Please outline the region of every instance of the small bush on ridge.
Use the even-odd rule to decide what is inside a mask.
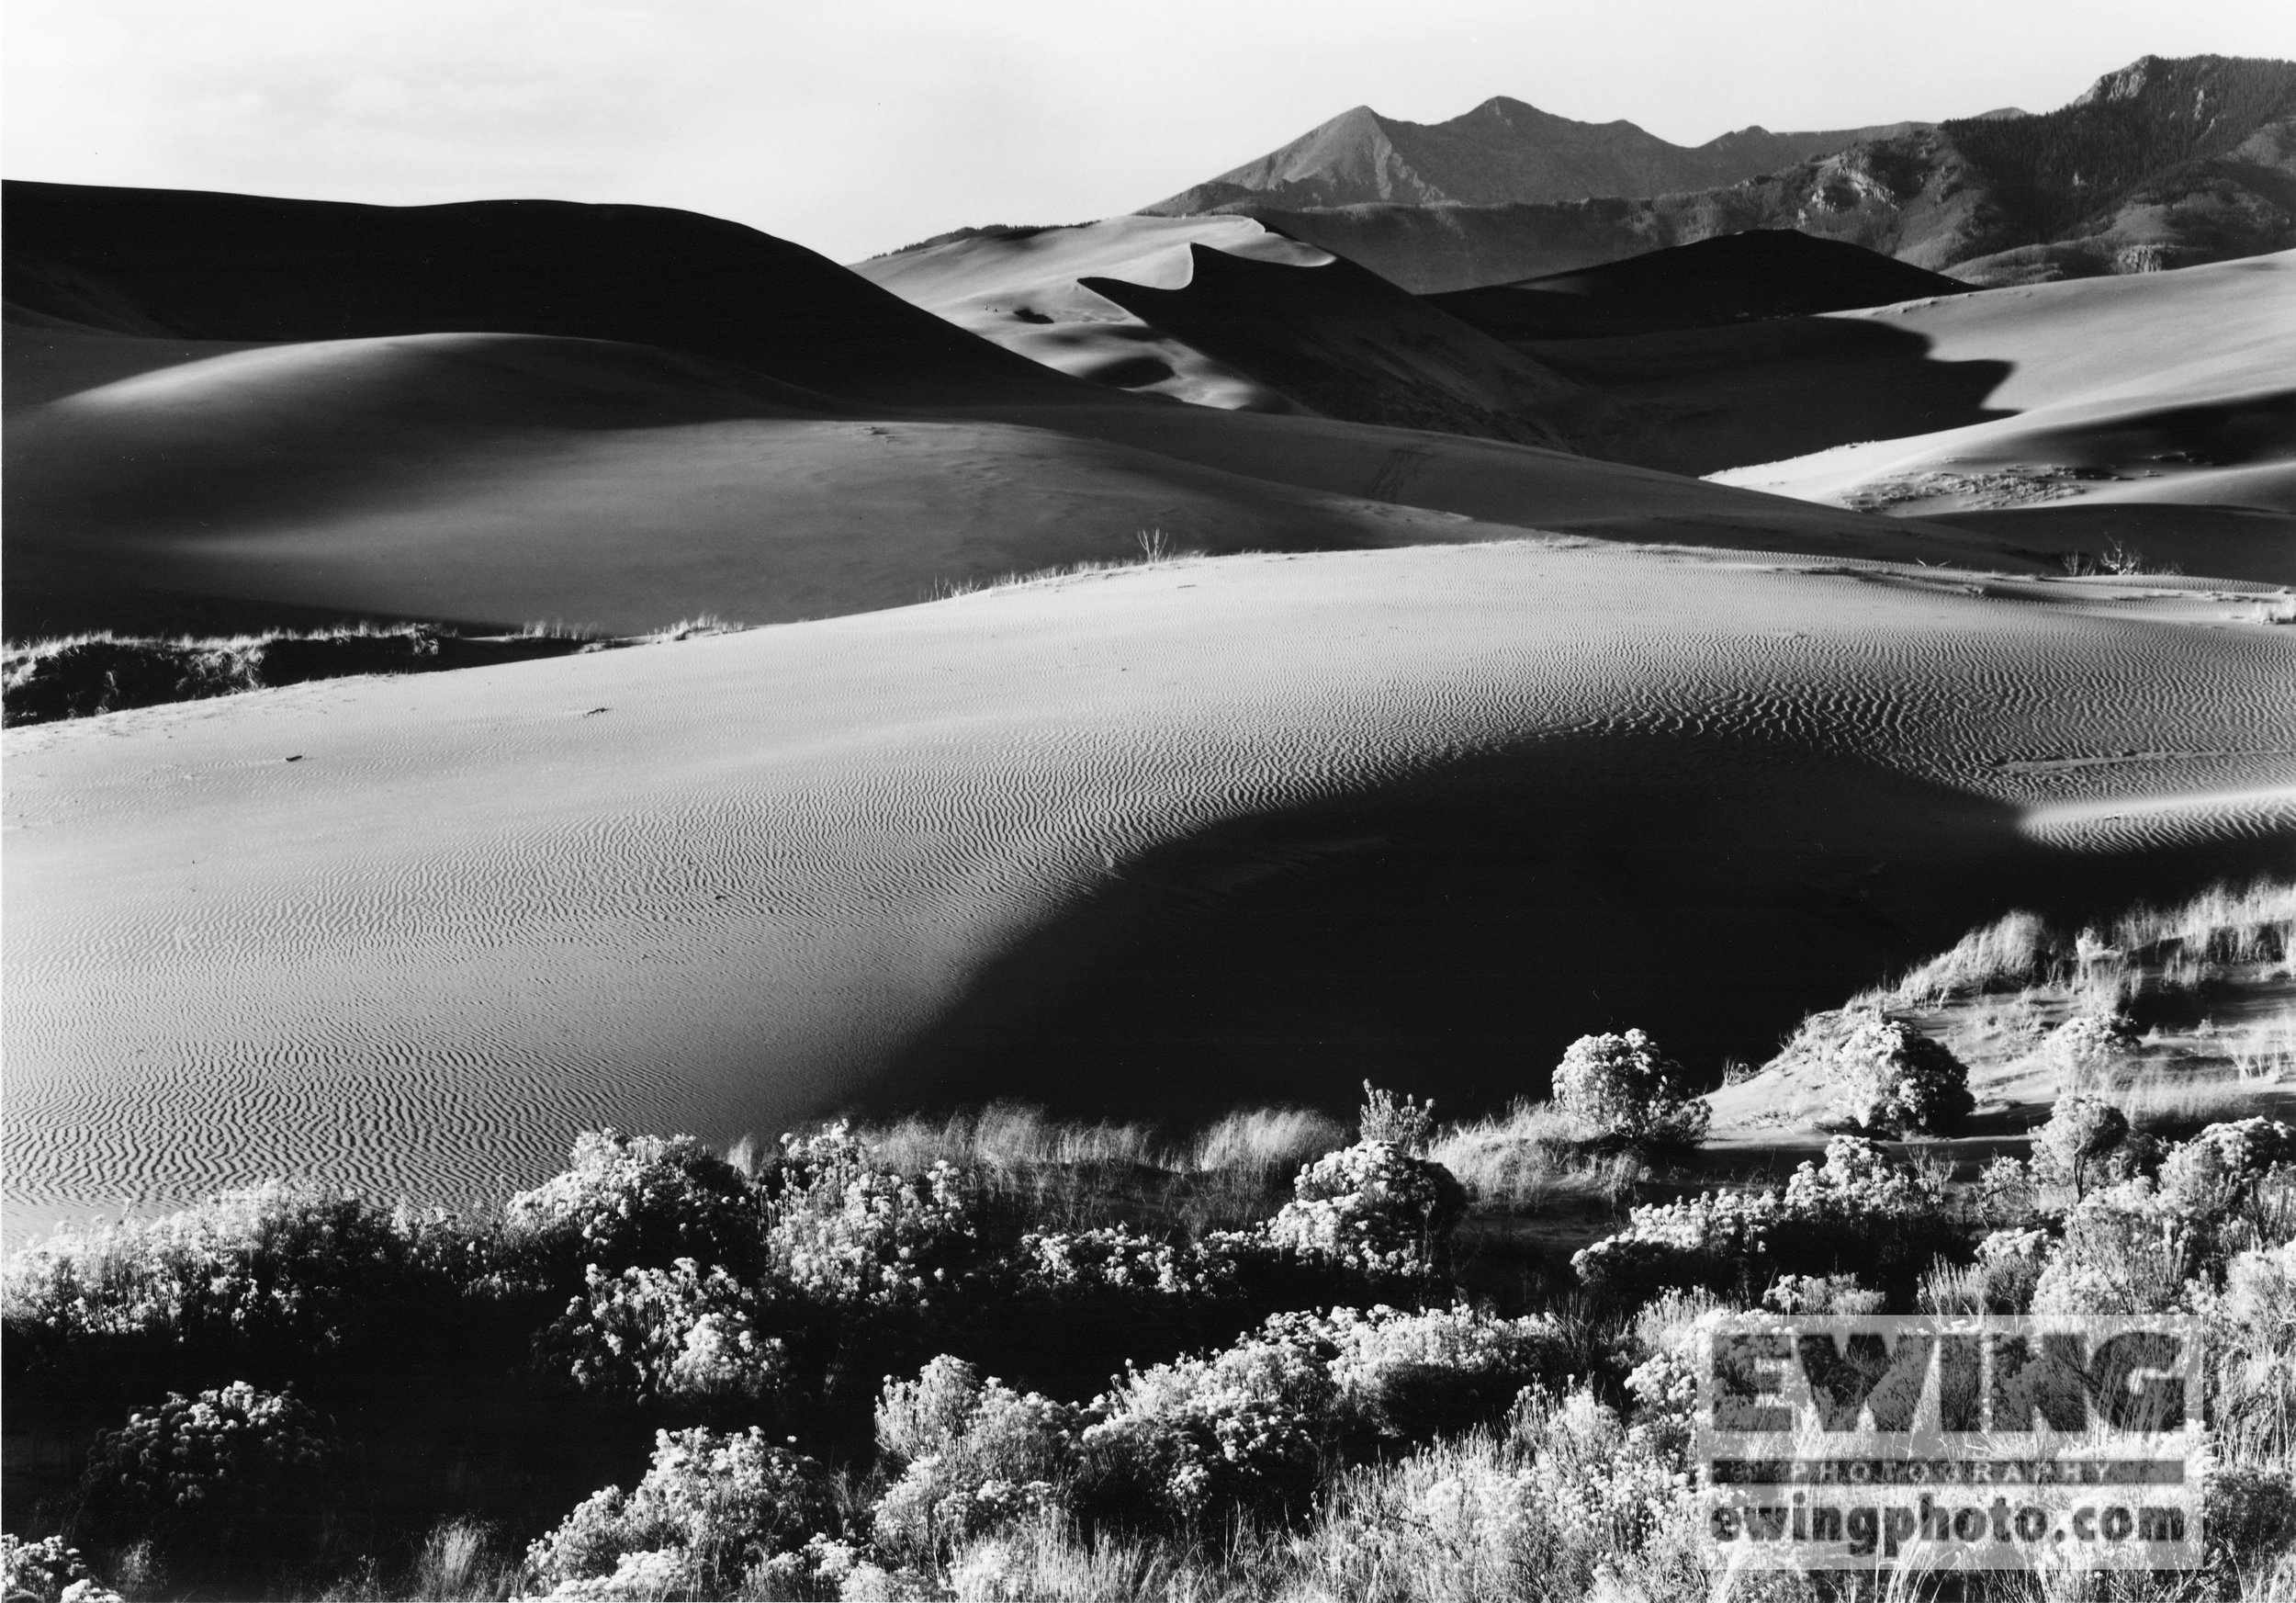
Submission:
[[[1442,1259],[1450,1233],[1466,1210],[1465,1191],[1447,1170],[1388,1141],[1367,1141],[1324,1157],[1302,1169],[1295,1180],[1295,1196],[1266,1226],[1267,1240],[1308,1258],[1326,1260],[1368,1274],[1409,1274],[1425,1271]]]
[[[1836,1114],[1873,1135],[1952,1135],[1975,1106],[1967,1086],[1967,1068],[1949,1049],[1900,1021],[1871,1018],[1853,1028],[1834,1055],[1834,1067],[1843,1082],[1835,1105]]]
[[[1597,1139],[1614,1138],[1634,1144],[1694,1146],[1705,1137],[1712,1110],[1696,1096],[1680,1065],[1662,1055],[1651,1038],[1637,1028],[1622,1034],[1585,1035],[1571,1043],[1553,1074],[1553,1100]]]

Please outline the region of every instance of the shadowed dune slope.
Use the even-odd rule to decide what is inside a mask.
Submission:
[[[1033,360],[1093,382],[1227,409],[1297,412],[1300,403],[1135,316],[1078,281],[1100,276],[1160,289],[1185,286],[1192,269],[1188,245],[1198,243],[1232,254],[1311,267],[1331,262],[1331,255],[1240,218],[1171,219],[1131,216],[1073,227],[984,230],[853,264],[853,271],[919,307]]]
[[[658,208],[512,200],[400,208],[194,192],[9,182],[0,188],[6,232],[7,300],[33,311],[119,333],[208,341],[303,342],[444,332],[518,333],[633,342],[735,364],[784,382],[861,399],[903,402],[1059,396],[1070,388],[1061,378],[927,315],[809,251],[730,221]]]
[[[1244,257],[1191,243],[1189,279],[1178,288],[1157,288],[1104,277],[1086,277],[1081,286],[1324,416],[1548,446],[1561,443],[1551,419],[1587,400],[1549,370],[1346,260],[1309,267]]]
[[[1823,240],[1791,231],[1754,230],[1649,253],[1606,265],[1508,284],[1429,296],[1427,302],[1503,341],[1516,342],[1628,335],[1870,307],[1966,291],[1969,286],[1844,242]]]
[[[1542,1089],[1546,1067],[1583,1030],[1643,1025],[1702,1069],[1764,1054],[1798,1018],[2018,904],[2066,919],[2285,863],[2296,813],[2296,638],[2229,625],[2205,585],[2020,581],[1589,544],[1516,544],[1185,562],[729,637],[423,679],[341,681],[7,732],[6,1188],[17,1223],[276,1171],[462,1197],[546,1173],[575,1127],[599,1122],[725,1137],[840,1106],[895,1107],[1010,1095],[1176,1121],[1263,1099],[1347,1106],[1364,1075],[1435,1093],[1458,1112]]]
[[[444,334],[228,349],[209,358],[174,341],[9,327],[11,365],[45,401],[14,412],[6,437],[9,541],[6,621],[12,638],[96,628],[211,632],[369,617],[501,626],[548,619],[633,633],[702,613],[761,623],[906,604],[936,592],[1053,565],[1136,558],[1143,528],[1205,550],[1341,548],[1483,539],[1532,528],[1834,554],[1990,563],[1998,542],[1525,447],[1322,420],[1145,403],[861,412],[723,364],[625,344],[490,334]]]
[[[2008,370],[1986,401],[2014,415],[1939,421],[1945,425],[1730,470],[1718,480],[1842,504],[1919,514],[2065,502],[2194,504],[2296,514],[2296,252],[2135,277],[2008,289],[1863,314],[1929,339],[1931,362],[2002,361]]]
[[[1268,231],[1248,220],[1131,217],[1061,230],[998,231],[913,249],[857,265],[855,270],[921,306],[1050,366],[1107,384],[1227,408],[1294,412],[1555,446],[1557,419],[1582,408],[1588,398],[1530,359],[1352,264]]]
[[[1525,343],[1523,348],[1577,381],[1651,412],[1638,427],[1626,412],[1618,435],[1599,447],[1620,457],[1677,471],[1706,473],[1851,443],[1908,436],[2001,420],[2051,406],[2107,401],[2136,407],[2249,395],[2284,387],[2296,364],[2296,253],[2169,272],[1981,291],[1867,310],[1617,339]]]

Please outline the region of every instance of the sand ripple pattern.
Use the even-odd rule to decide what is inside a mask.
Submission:
[[[1537,765],[1558,740],[1615,754],[1623,773],[1719,742],[1773,753],[1781,785],[1846,763],[1890,771],[2014,808],[2029,836],[2077,851],[2130,851],[2232,835],[2296,835],[2296,631],[2200,625],[2041,582],[1987,594],[1908,570],[1534,542],[1187,562],[719,638],[418,679],[342,681],[9,734],[6,1186],[13,1230],[71,1212],[160,1203],[270,1173],[328,1175],[388,1192],[468,1199],[545,1173],[576,1127],[601,1122],[727,1136],[834,1104],[954,1006],[985,964],[1151,850],[1222,822],[1487,766]]]

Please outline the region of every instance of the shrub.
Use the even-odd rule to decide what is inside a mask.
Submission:
[[[2162,1193],[2176,1206],[2195,1216],[2213,1222],[2222,1221],[2254,1196],[2257,1189],[2275,1169],[2296,1162],[2296,1130],[2279,1121],[2255,1117],[2212,1124],[2189,1140],[2171,1148],[2161,1163],[2159,1178]]]
[[[2088,1194],[2066,1217],[2064,1238],[2038,1275],[2032,1300],[2033,1312],[2047,1314],[2137,1314],[2167,1312],[2182,1304],[2186,1282],[2202,1269],[2206,1237],[2190,1214],[2156,1191],[2150,1180],[2139,1179]]]
[[[961,1171],[942,1162],[918,1176],[905,1176],[878,1165],[866,1145],[840,1123],[809,1136],[784,1135],[779,1168],[769,1179],[773,1196],[766,1245],[771,1273],[795,1295],[831,1310],[885,1312],[925,1308],[950,1290],[978,1240],[973,1202]]]
[[[2097,1095],[2077,1091],[2059,1096],[2049,1119],[2032,1137],[2032,1178],[2039,1184],[2070,1195],[2077,1202],[2092,1186],[2111,1186],[2148,1171],[2158,1160],[2148,1139],[2133,1132],[2123,1112]]]
[[[888,1381],[877,1412],[879,1445],[902,1472],[872,1515],[875,1542],[887,1555],[927,1563],[945,1555],[950,1547],[1058,1506],[1076,1459],[1077,1410],[1036,1394],[1017,1393],[993,1379],[983,1383],[970,1366],[943,1356],[928,1364],[915,1383]]]
[[[62,1538],[54,1535],[28,1544],[9,1534],[0,1534],[0,1589],[7,1603],[119,1603],[117,1596],[96,1582],[78,1549],[67,1545]]]
[[[9,1260],[4,1300],[11,1341],[34,1341],[52,1349],[98,1338],[156,1337],[171,1343],[276,1341],[315,1351],[339,1348],[361,1331],[382,1303],[454,1294],[489,1263],[488,1243],[442,1214],[389,1209],[325,1188],[276,1180],[216,1194],[193,1209],[147,1221],[130,1221],[87,1231],[62,1231]]]
[[[1953,1133],[1975,1105],[1967,1088],[1967,1067],[1948,1049],[1900,1021],[1874,1018],[1858,1024],[1841,1044],[1832,1063],[1843,1084],[1834,1108],[1836,1115],[1874,1134],[1903,1135],[1911,1134],[1941,1135]]]
[[[2067,1019],[2051,1033],[2042,1047],[2043,1057],[2073,1084],[2093,1083],[2107,1072],[2127,1062],[2139,1050],[2134,1028],[2125,1017],[2117,1014],[2107,1016],[2085,1014]]]
[[[751,1566],[803,1542],[828,1521],[830,1507],[818,1464],[767,1441],[758,1428],[723,1435],[704,1429],[658,1432],[650,1467],[633,1493],[613,1486],[592,1496],[528,1550],[527,1565],[543,1581],[555,1586],[599,1582],[637,1596],[725,1596]],[[616,1596],[614,1589],[592,1589],[591,1596]],[[641,1585],[660,1586],[654,1592],[634,1591]]]
[[[294,1397],[237,1383],[190,1397],[173,1393],[156,1411],[134,1413],[125,1427],[97,1439],[81,1484],[83,1519],[95,1533],[111,1539],[146,1538],[184,1575],[234,1574],[241,1566],[310,1549],[322,1518],[322,1472],[341,1454],[329,1425]]]
[[[1295,1196],[1266,1226],[1267,1240],[1308,1259],[1329,1262],[1368,1274],[1423,1274],[1442,1259],[1450,1233],[1466,1209],[1464,1191],[1447,1170],[1388,1141],[1367,1141],[1324,1157],[1303,1168],[1294,1181]]]
[[[1300,1342],[1255,1335],[1215,1354],[1130,1371],[1098,1401],[1081,1439],[1087,1507],[1117,1523],[1179,1530],[1210,1529],[1235,1516],[1286,1518],[1305,1510],[1316,1488],[1333,1419],[1336,1388],[1328,1365]]]
[[[1786,1275],[1780,1278],[1762,1294],[1762,1305],[1784,1314],[1865,1315],[1884,1312],[1885,1299],[1882,1293],[1860,1287],[1854,1274],[1830,1275]]]
[[[1977,1242],[1974,1264],[1955,1265],[1940,1260],[1924,1280],[1917,1301],[1921,1311],[1942,1314],[2023,1314],[2031,1311],[2039,1278],[2056,1245],[2054,1237],[2041,1229],[1994,1229]]]
[[[761,1201],[742,1175],[690,1136],[625,1136],[610,1128],[579,1135],[571,1149],[568,1168],[535,1189],[512,1196],[506,1208],[506,1234],[511,1244],[553,1273],[580,1281],[585,1265],[613,1276],[629,1268],[668,1269],[678,1259],[726,1267],[737,1274],[751,1275],[762,1262],[764,1215]]]
[[[1803,1162],[1782,1191],[1713,1192],[1632,1209],[1627,1228],[1574,1254],[1572,1264],[1583,1280],[1625,1290],[1701,1285],[1716,1291],[1752,1290],[1784,1274],[1833,1274],[1851,1268],[1885,1283],[1909,1279],[1954,1241],[1956,1233],[1942,1213],[1942,1183],[1894,1159],[1883,1147],[1862,1137],[1836,1136],[1828,1143],[1823,1166]]]
[[[2283,1241],[2276,1246],[2245,1250],[2229,1260],[2223,1290],[2196,1296],[2195,1310],[2208,1322],[2212,1385],[2212,1417],[2220,1444],[2230,1459],[2249,1463],[2284,1465],[2296,1451],[2296,1241]]]
[[[1692,1597],[1708,1589],[1694,1542],[1689,1480],[1678,1457],[1581,1388],[1557,1400],[1538,1392],[1526,1394],[1514,1431],[1503,1438],[1479,1433],[1342,1475],[1293,1551],[1309,1584],[1300,1594],[1398,1603],[1477,1603],[1491,1597]],[[1619,1584],[1622,1570],[1638,1578],[1632,1592]]]
[[[1553,1100],[1595,1137],[1640,1144],[1693,1146],[1705,1138],[1712,1110],[1694,1093],[1680,1065],[1661,1054],[1650,1036],[1632,1028],[1623,1034],[1586,1035],[1571,1043],[1553,1075]]]
[[[1562,1332],[1551,1316],[1502,1318],[1463,1306],[1412,1312],[1379,1306],[1367,1312],[1337,1307],[1327,1313],[1277,1315],[1264,1328],[1325,1354],[1334,1385],[1341,1439],[1350,1451],[1362,1451],[1375,1436],[1381,1442],[1419,1442],[1498,1421],[1525,1385],[1566,1368],[1570,1359]]]
[[[632,1268],[612,1277],[589,1265],[586,1287],[538,1344],[582,1389],[638,1398],[737,1399],[758,1402],[778,1397],[790,1382],[787,1344],[766,1332],[760,1296],[716,1265],[703,1272],[692,1259],[679,1259],[667,1270]]]
[[[1424,1156],[1435,1132],[1432,1098],[1421,1105],[1409,1097],[1377,1089],[1367,1079],[1363,1083],[1364,1100],[1359,1112],[1357,1139],[1361,1143],[1388,1142],[1414,1156]]]
[[[1102,1300],[1112,1295],[1143,1301],[1199,1300],[1232,1295],[1239,1289],[1242,1267],[1256,1247],[1257,1237],[1243,1233],[1213,1232],[1197,1242],[1176,1244],[1122,1225],[1074,1233],[1032,1233],[1022,1237],[1011,1259],[1020,1289],[1057,1301]]]
[[[1239,1518],[1283,1522],[1304,1512],[1322,1466],[1501,1420],[1525,1385],[1566,1365],[1564,1336],[1550,1318],[1504,1319],[1464,1307],[1412,1312],[1382,1307],[1272,1315],[1256,1329],[1225,1349],[1143,1370],[1133,1368],[1091,1406],[1082,1439],[1086,1507],[1120,1523],[1180,1531],[1199,1530]]]

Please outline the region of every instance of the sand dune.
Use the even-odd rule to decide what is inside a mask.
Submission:
[[[36,394],[151,363],[153,367],[19,410],[7,431],[9,551],[6,627],[19,638],[99,627],[163,632],[298,626],[347,617],[406,617],[494,627],[552,620],[627,634],[705,612],[758,624],[905,604],[942,590],[1059,564],[1136,558],[1142,529],[1204,551],[1330,549],[1502,537],[1530,528],[1904,559],[1990,561],[1998,542],[1518,446],[1340,423],[1126,401],[1030,408],[892,409],[832,401],[730,366],[635,345],[507,335],[446,334],[231,349],[204,360],[181,342],[10,328]]]
[[[1016,1097],[1178,1120],[1259,1098],[1347,1103],[1367,1073],[1469,1107],[1536,1089],[1562,1043],[1584,1030],[1641,1023],[1700,1067],[1763,1054],[1793,1022],[2017,904],[2067,919],[2286,862],[2286,817],[2243,800],[2296,786],[2296,638],[2225,619],[2228,591],[2195,582],[1975,581],[1952,572],[1539,542],[1184,562],[700,641],[418,679],[342,681],[8,732],[6,1188],[14,1223],[280,1170],[456,1196],[542,1173],[576,1125],[601,1121],[724,1137],[827,1108]],[[2172,810],[2178,829],[2114,835],[2082,818]]]
[[[1754,230],[1716,236],[1580,270],[1425,297],[1430,304],[1500,339],[1514,342],[1622,336],[1882,305],[1964,292],[1968,286],[1853,244],[1782,230]]]
[[[517,200],[400,208],[188,192],[9,182],[0,188],[6,231],[6,300],[35,312],[118,333],[197,340],[305,342],[431,333],[495,332],[633,342],[737,365],[782,381],[864,400],[1075,399],[1066,380],[930,318],[805,248],[729,221],[667,209]]]
[[[1241,220],[1130,217],[1054,231],[1001,231],[915,249],[858,265],[855,270],[923,307],[1050,366],[1104,383],[1228,408],[1288,412],[1548,445],[1560,444],[1554,424],[1586,400],[1546,368],[1359,267]]]
[[[2296,356],[2296,322],[2285,310],[2296,288],[2296,253],[2162,273],[1983,291],[1868,310],[1620,339],[1527,343],[1522,347],[1567,376],[1649,412],[1646,426],[1626,425],[1606,448],[1622,459],[1700,474],[1785,459],[1837,446],[1942,432],[2077,401],[2112,401],[2135,405],[2255,393],[2283,386]]]
[[[2164,273],[1987,291],[1869,310],[1625,339],[1530,343],[1523,346],[1566,374],[1624,401],[1615,435],[1587,448],[1731,484],[1867,510],[1933,517],[2077,504],[2088,516],[2020,524],[1997,518],[1970,525],[2026,551],[2098,548],[2114,533],[2097,509],[2123,505],[2220,509],[2192,519],[2189,549],[2173,515],[2129,519],[2155,557],[2197,570],[2282,581],[2296,578],[2282,526],[2228,518],[2223,511],[2269,514],[2296,511],[2296,253]]]
[[[1078,227],[989,231],[855,263],[851,270],[924,310],[1033,360],[1092,382],[1222,408],[1282,412],[1300,410],[1295,401],[1135,316],[1078,281],[1087,277],[1110,277],[1154,288],[1178,288],[1192,271],[1188,245],[1199,243],[1229,254],[1304,266],[1325,265],[1334,258],[1241,218],[1171,219],[1126,216]]]

